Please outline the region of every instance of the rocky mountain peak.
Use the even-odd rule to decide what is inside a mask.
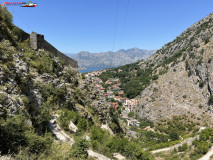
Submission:
[[[85,67],[114,67],[123,65],[131,63],[138,61],[142,59],[146,59],[147,58],[155,52],[153,49],[153,51],[143,50],[136,48],[131,48],[133,49],[128,49],[126,50],[122,49],[116,52],[104,52],[98,53],[80,52],[72,57],[77,61],[78,61],[79,65]]]

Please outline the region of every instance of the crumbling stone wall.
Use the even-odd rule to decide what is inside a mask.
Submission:
[[[38,34],[34,32],[33,31],[30,35],[30,37],[31,47],[36,50],[41,49],[45,49],[43,50],[49,51],[55,54],[55,56],[57,56],[63,59],[65,63],[65,64],[69,65],[69,64],[75,68],[79,67],[78,66],[78,65],[77,61],[76,61],[62,53],[62,52],[59,51],[44,39],[44,35]]]

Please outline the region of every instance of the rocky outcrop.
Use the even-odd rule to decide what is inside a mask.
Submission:
[[[104,156],[91,150],[87,150],[89,156],[94,158],[98,160],[111,160],[111,159]]]
[[[113,156],[115,159],[120,160],[126,160],[126,158],[120,154],[118,153],[114,153]]]
[[[71,131],[76,132],[77,132],[78,129],[75,124],[71,121],[70,122],[68,126]]]

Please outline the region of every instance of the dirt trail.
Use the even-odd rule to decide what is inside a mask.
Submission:
[[[59,140],[63,142],[67,142],[70,143],[71,146],[75,141],[68,135],[63,131],[57,123],[57,117],[59,117],[59,115],[55,114],[57,115],[53,115],[52,118],[49,123],[49,126],[52,132],[56,137]],[[102,155],[91,150],[87,150],[89,156],[90,156],[98,160],[112,160]]]
[[[179,149],[177,148],[179,147],[186,143],[187,145],[191,145],[193,141],[197,138],[199,138],[199,135],[198,135],[194,137],[191,137],[177,144],[170,147],[160,149],[152,151],[150,152],[154,154],[157,153],[165,151],[171,151],[175,149]],[[200,132],[206,128],[207,127],[202,127],[199,129],[199,133]]]
[[[178,148],[179,147],[186,143],[189,145],[191,145],[193,141],[197,138],[199,137],[197,135],[196,137],[192,137],[185,140],[173,146],[169,147],[156,150],[150,152],[154,154],[157,153],[165,151],[171,151]]]
[[[59,115],[54,115],[52,119],[50,120],[49,125],[50,128],[52,132],[56,137],[57,139],[63,142],[68,142],[72,145],[74,142],[74,140],[65,133],[60,127],[57,123],[57,120],[56,120],[58,116]]]

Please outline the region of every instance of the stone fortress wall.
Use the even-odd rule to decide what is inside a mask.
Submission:
[[[42,49],[48,51],[49,51],[55,54],[55,56],[57,56],[64,60],[65,64],[70,65],[75,68],[78,68],[78,64],[77,61],[76,61],[62,53],[62,52],[59,51],[44,39],[44,35],[38,34],[36,32],[32,32],[30,35],[30,37],[31,47],[36,50]]]

